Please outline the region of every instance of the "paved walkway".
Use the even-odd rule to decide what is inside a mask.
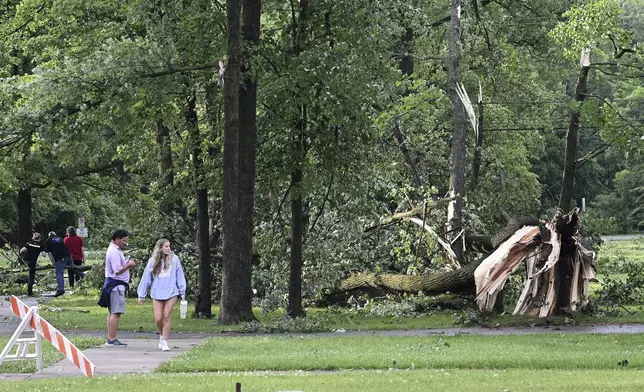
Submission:
[[[202,340],[212,334],[188,333],[171,333],[169,341],[171,350],[167,352],[163,352],[158,349],[159,335],[152,333],[124,332],[119,331],[119,339],[128,344],[126,348],[119,348],[102,346],[83,350],[84,354],[95,364],[97,375],[108,375],[132,373],[149,373],[162,364],[198,345]],[[74,364],[65,358],[60,361],[34,374],[0,374],[0,380],[7,379],[45,378],[67,376],[83,376]],[[0,335],[11,336],[19,324],[19,319],[11,312],[7,298],[0,296]],[[106,331],[60,331],[67,336],[94,336],[105,337]],[[36,298],[24,297],[20,299],[26,304],[30,306],[38,304]],[[42,344],[50,344],[44,340]]]
[[[96,365],[96,376],[107,375],[141,373],[149,373],[162,364],[198,345],[203,339],[178,339],[170,340],[171,351],[163,352],[158,349],[158,338],[156,339],[134,339],[125,341],[129,345],[124,348],[117,348],[104,346],[83,350],[83,353]],[[31,379],[57,377],[65,377],[82,376],[79,370],[68,359],[64,359],[34,374],[0,374],[0,379]]]

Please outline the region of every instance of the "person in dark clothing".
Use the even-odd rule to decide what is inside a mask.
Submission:
[[[49,253],[52,260],[55,266],[56,274],[57,290],[55,296],[57,297],[65,293],[64,284],[64,271],[67,266],[73,265],[72,258],[68,248],[64,243],[63,238],[57,236],[55,232],[51,231],[48,236],[49,237],[46,242],[45,251]]]
[[[71,226],[67,228],[67,235],[64,239],[64,243],[69,250],[72,257],[73,263],[76,266],[80,266],[84,264],[84,242],[82,237],[78,236],[75,227]],[[74,287],[74,282],[82,279],[85,275],[83,272],[72,269],[68,269],[68,275],[70,287]]]
[[[20,254],[24,261],[26,262],[29,269],[28,276],[28,296],[33,296],[33,287],[35,280],[35,269],[37,265],[37,260],[40,254],[45,251],[45,247],[41,240],[42,240],[40,233],[33,233],[32,238],[25,246],[21,249]]]

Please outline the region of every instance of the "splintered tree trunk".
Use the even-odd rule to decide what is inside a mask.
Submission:
[[[448,208],[447,239],[454,240],[462,230],[462,201],[465,194],[466,148],[467,121],[464,108],[457,93],[457,87],[460,82],[460,54],[459,43],[461,31],[460,15],[461,11],[461,0],[452,0],[451,7],[451,21],[449,31],[449,46],[446,64],[448,76],[448,93],[451,101],[453,130],[449,186],[450,190],[450,196],[460,196],[452,202]],[[462,238],[458,238],[451,246],[459,261],[463,261],[463,254],[464,250]]]
[[[19,238],[21,246],[30,240],[32,236],[32,188],[28,187],[22,188],[18,191],[18,210],[19,224],[18,222],[19,230]]]
[[[476,141],[476,145],[472,169],[472,175],[471,190],[475,192],[478,186],[480,172],[482,161],[482,151],[484,139],[484,115],[483,104],[482,100],[479,100],[478,105],[478,132]]]

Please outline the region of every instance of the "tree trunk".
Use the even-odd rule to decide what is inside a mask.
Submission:
[[[302,304],[302,271],[303,261],[304,217],[302,187],[303,173],[303,167],[305,159],[306,149],[304,145],[307,126],[307,106],[303,103],[299,108],[299,117],[293,129],[291,159],[293,166],[291,173],[291,188],[290,192],[291,204],[291,226],[289,291],[287,313],[291,318],[300,317],[305,315]],[[308,15],[308,0],[300,0],[299,19],[293,21],[292,39],[294,43],[296,55],[299,55],[307,33]]]
[[[460,20],[461,0],[452,0],[451,7],[451,19],[449,31],[449,44],[446,65],[448,76],[448,92],[451,102],[453,130],[449,186],[450,190],[450,196],[460,196],[453,201],[448,208],[447,238],[453,241],[463,228],[462,219],[462,201],[465,194],[466,148],[466,142],[467,122],[464,109],[457,92],[457,87],[460,83],[460,51],[459,44],[461,31]],[[463,261],[463,243],[461,236],[451,245],[459,261]]]
[[[588,75],[590,68],[589,66],[582,66],[580,72],[575,94],[575,106],[571,109],[569,125],[566,140],[565,157],[561,193],[559,207],[565,213],[570,212],[574,206],[572,197],[576,167],[577,153],[579,138],[580,113],[579,106],[585,99]]]
[[[411,54],[413,50],[413,30],[410,28],[406,28],[405,31],[400,40],[400,47],[401,53],[399,63],[399,69],[404,77],[410,78],[414,71],[414,62]],[[418,170],[409,150],[406,143],[406,138],[401,128],[399,120],[394,120],[394,131],[393,135],[399,146],[403,155],[404,160],[411,172],[412,180],[416,187],[422,187],[422,182]],[[403,96],[408,96],[410,91],[406,90]]]
[[[295,138],[293,149],[294,159],[294,167],[291,173],[291,218],[292,222],[291,227],[292,234],[291,239],[291,249],[289,287],[289,297],[287,313],[293,318],[303,316],[304,312],[302,304],[302,279],[304,224],[304,218],[302,196],[301,188],[302,176],[303,153],[301,145],[303,143],[302,136],[303,131],[302,129],[300,135]]]
[[[193,187],[195,194],[196,203],[197,237],[197,246],[199,265],[199,282],[198,291],[195,303],[195,314],[201,317],[211,318],[212,314],[211,312],[212,300],[212,276],[210,258],[208,201],[208,192],[204,182],[204,171],[202,155],[201,140],[198,124],[198,115],[196,109],[196,97],[192,91],[185,102],[185,119],[189,132],[192,151],[193,179]]]
[[[32,236],[33,223],[32,208],[32,187],[27,187],[25,188],[21,188],[18,192],[18,215],[19,221],[18,225],[19,229],[19,242],[21,246],[30,240]]]
[[[339,288],[340,291],[346,291],[361,288],[379,288],[392,291],[415,293],[421,291],[427,294],[435,294],[448,292],[453,293],[465,293],[470,294],[475,292],[474,277],[474,271],[481,261],[477,261],[469,264],[464,267],[457,270],[423,276],[385,274],[373,273],[362,273],[349,276],[340,283]]]
[[[240,289],[242,296],[244,316],[245,321],[255,320],[252,311],[252,268],[254,193],[256,166],[257,132],[256,118],[257,108],[257,70],[252,67],[253,60],[256,52],[259,48],[260,32],[261,0],[244,0],[243,4],[242,27],[242,33],[244,53],[242,71],[244,76],[243,85],[240,89],[240,115],[239,166],[240,233],[242,244],[241,253],[242,262],[240,266],[242,279]]]
[[[241,4],[240,0],[227,0],[228,63],[224,75],[225,134],[224,139],[224,181],[222,222],[224,241],[223,249],[221,309],[219,319],[220,324],[232,324],[255,319],[252,310],[251,268],[252,256],[252,219],[254,188],[255,141],[256,137],[255,118],[256,106],[254,78],[251,72],[245,73],[244,88],[240,86],[242,65],[240,24]],[[247,33],[254,30],[259,38],[259,24],[260,2],[256,0],[244,0],[244,39],[248,39]]]
[[[157,149],[157,155],[159,179],[161,183],[160,189],[162,194],[161,197],[160,209],[163,213],[168,214],[172,211],[172,203],[167,192],[170,189],[174,182],[173,160],[172,156],[171,139],[169,131],[162,120],[158,119],[155,125]]]

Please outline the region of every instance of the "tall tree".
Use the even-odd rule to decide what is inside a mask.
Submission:
[[[221,310],[218,321],[223,324],[230,324],[255,319],[252,310],[252,290],[251,285],[253,209],[255,149],[256,130],[255,125],[255,106],[251,106],[253,113],[248,112],[250,100],[255,101],[256,93],[254,88],[246,89],[242,96],[240,89],[250,87],[247,85],[241,86],[241,72],[244,61],[250,61],[249,55],[243,60],[240,27],[242,5],[240,0],[227,0],[227,26],[228,60],[224,76],[224,88],[225,124],[224,149],[223,235],[224,239],[223,254]],[[254,35],[259,39],[260,2],[256,0],[244,0],[244,39],[253,42],[247,39]],[[243,96],[245,105],[240,108],[240,100]],[[241,109],[244,117],[240,122]]]
[[[199,261],[199,283],[197,295],[195,302],[195,314],[202,317],[211,317],[212,295],[212,275],[210,257],[209,223],[208,202],[208,191],[205,185],[204,179],[205,175],[201,144],[202,138],[200,137],[198,116],[196,106],[196,99],[194,91],[190,91],[184,103],[184,115],[189,135],[190,143],[192,151],[193,185],[196,203],[196,214],[197,250]]]
[[[290,175],[291,181],[290,187],[291,209],[290,273],[289,278],[289,298],[287,312],[291,317],[299,317],[304,315],[302,303],[302,282],[303,250],[305,218],[302,191],[303,169],[306,153],[306,134],[308,123],[306,103],[296,102],[298,116],[295,124],[291,131],[291,157],[292,167]],[[299,0],[299,17],[292,20],[292,37],[295,55],[300,55],[303,47],[307,41],[307,35],[310,30],[308,25],[310,12],[308,0]],[[295,15],[295,10],[292,10],[292,15]]]
[[[457,92],[461,81],[460,70],[461,52],[460,48],[461,26],[461,0],[451,0],[451,17],[449,29],[448,48],[448,54],[445,62],[448,75],[448,93],[451,103],[453,133],[450,166],[449,192],[451,196],[459,196],[448,206],[447,238],[451,239],[454,252],[460,261],[463,257],[463,224],[462,205],[465,194],[466,152],[467,122],[465,111]]]

